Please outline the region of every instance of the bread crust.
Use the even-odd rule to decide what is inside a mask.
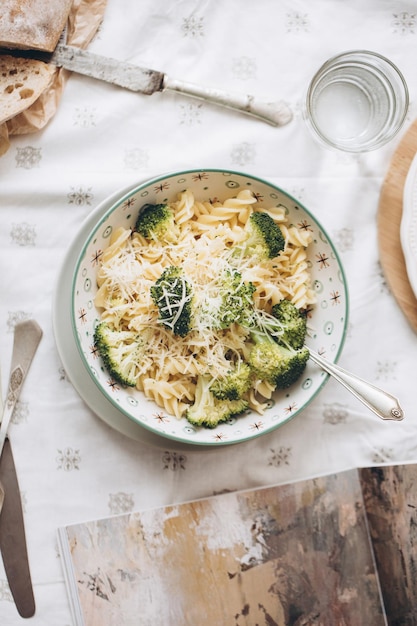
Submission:
[[[54,50],[67,21],[73,0],[1,0],[0,21],[0,47],[9,48],[41,50],[50,52]]]

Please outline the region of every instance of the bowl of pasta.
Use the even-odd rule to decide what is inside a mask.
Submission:
[[[242,172],[206,169],[170,173],[139,184],[121,195],[100,216],[85,241],[74,270],[71,313],[74,338],[88,374],[116,410],[151,432],[171,440],[203,446],[236,444],[275,430],[304,410],[325,384],[328,376],[308,358],[310,348],[336,362],[344,344],[348,316],[348,296],[343,268],[333,243],[312,213],[285,191],[270,182]]]

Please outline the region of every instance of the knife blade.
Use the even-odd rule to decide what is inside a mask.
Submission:
[[[151,95],[157,92],[170,91],[232,109],[256,118],[273,126],[282,126],[290,122],[293,116],[291,110],[285,102],[281,101],[271,102],[260,100],[251,95],[235,94],[208,87],[204,87],[188,82],[173,79],[162,72],[142,67],[97,54],[63,43],[59,43],[52,54],[22,51],[7,51],[13,54],[45,61],[68,70],[119,86],[129,90],[147,95]]]
[[[11,363],[11,370],[7,392],[5,411],[0,393],[0,485],[2,497],[0,515],[0,551],[2,555],[6,576],[18,613],[25,618],[32,617],[35,612],[35,604],[28,557],[23,513],[19,486],[10,441],[7,435],[7,428],[29,368],[42,336],[43,332],[35,320],[26,320],[15,325],[14,339]]]
[[[0,517],[0,549],[8,582],[17,610],[21,617],[28,618],[33,616],[36,610],[29,564],[25,534],[24,520],[19,486],[10,441],[6,438],[2,454],[0,458],[0,476],[5,492],[3,505]]]

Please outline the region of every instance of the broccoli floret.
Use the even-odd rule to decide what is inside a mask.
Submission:
[[[291,303],[281,303],[272,308],[277,317],[254,310],[249,321],[249,329],[252,340],[255,344],[249,355],[248,362],[254,373],[260,380],[265,380],[278,389],[283,389],[291,385],[300,377],[306,366],[309,356],[309,350],[304,344],[306,332],[306,325],[305,316]]]
[[[179,232],[174,220],[174,213],[164,204],[145,204],[142,208],[137,218],[134,230],[149,240],[175,241]]]
[[[186,280],[182,268],[174,266],[170,266],[165,269],[161,275],[150,289],[152,298],[159,311],[159,319],[164,326],[172,330],[175,335],[185,337],[191,329],[192,307],[193,294],[190,283]]]
[[[248,236],[241,246],[244,256],[252,256],[261,259],[271,259],[278,256],[285,246],[285,239],[280,228],[268,213],[260,212],[253,212],[246,225]]]
[[[238,323],[249,307],[253,308],[253,294],[256,288],[252,283],[245,283],[240,272],[231,267],[225,270],[221,277],[219,285],[220,305],[214,317],[214,328],[223,329],[229,328],[234,323]]]
[[[306,314],[300,311],[291,301],[285,299],[272,307],[272,315],[280,322],[282,329],[282,333],[278,339],[279,342],[290,346],[295,349],[299,349],[304,345],[307,329],[307,319]]]
[[[135,387],[136,383],[136,379],[146,344],[144,336],[134,331],[121,331],[113,329],[106,322],[102,321],[96,326],[94,334],[94,345],[100,355],[107,370],[114,380],[125,386]]]
[[[246,363],[239,361],[224,377],[216,379],[210,386],[209,388],[212,394],[219,400],[239,400],[250,387],[252,374],[251,369]]]
[[[304,346],[296,351],[292,348],[288,348],[276,343],[271,337],[254,334],[255,345],[252,349],[249,355],[249,363],[255,375],[261,380],[267,381],[277,389],[285,389],[294,383],[302,374],[306,366],[309,356],[309,352],[308,348]]]
[[[213,380],[211,376],[200,375],[197,381],[194,404],[185,412],[185,416],[191,424],[208,428],[214,428],[220,423],[225,421],[234,416],[239,415],[245,411],[249,406],[248,401],[244,399],[232,400],[221,400],[216,398],[209,389]]]

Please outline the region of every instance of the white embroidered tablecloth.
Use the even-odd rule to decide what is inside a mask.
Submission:
[[[0,354],[3,394],[7,383],[15,322],[33,316],[45,332],[13,417],[10,433],[23,499],[28,546],[37,610],[32,626],[72,626],[71,617],[56,540],[56,528],[78,521],[208,496],[222,491],[251,488],[374,463],[417,460],[417,429],[415,411],[417,339],[388,288],[379,262],[376,218],[381,185],[396,145],[417,114],[416,97],[417,11],[412,0],[283,0],[279,2],[242,0],[185,0],[171,4],[160,0],[109,0],[104,20],[90,50],[166,72],[171,77],[242,93],[255,93],[272,100],[284,99],[293,110],[294,120],[284,128],[275,128],[240,114],[169,93],[144,96],[73,74],[66,87],[57,114],[42,132],[12,138],[8,152],[0,160]],[[337,247],[346,273],[350,297],[349,333],[339,363],[397,396],[407,416],[402,423],[382,422],[339,385],[331,380],[303,413],[273,433],[236,446],[208,451],[181,451],[173,446],[155,447],[129,437],[108,426],[88,408],[69,381],[57,351],[52,324],[52,308],[61,261],[84,220],[97,205],[116,190],[164,172],[198,167],[241,170],[270,180],[288,191],[317,216]],[[409,84],[410,106],[406,124],[400,135],[384,148],[365,155],[349,155],[324,149],[311,136],[302,119],[302,102],[309,78],[327,58],[345,50],[360,48],[382,53],[399,66]],[[23,622],[16,612],[0,562],[0,625],[14,626]]]

